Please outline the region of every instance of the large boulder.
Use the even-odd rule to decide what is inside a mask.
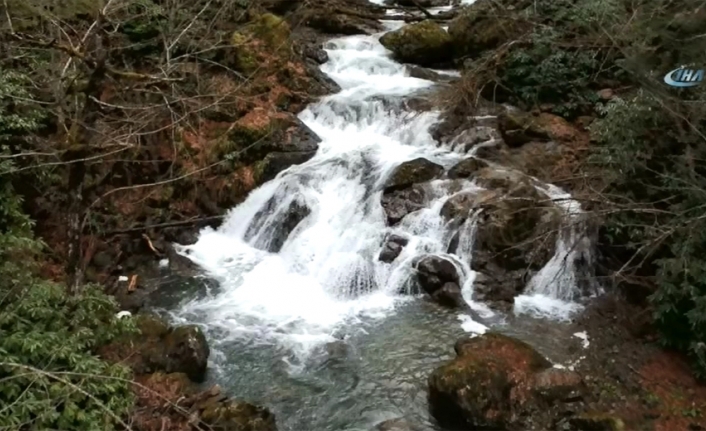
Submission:
[[[548,196],[536,188],[534,180],[517,171],[500,168],[485,167],[474,172],[475,183],[486,189],[479,192],[462,192],[450,197],[441,209],[441,215],[461,228],[464,221],[474,213],[478,216],[473,246],[471,264],[472,269],[484,275],[475,282],[474,296],[480,300],[487,300],[501,308],[506,308],[516,295],[522,292],[532,275],[546,264],[554,254],[557,236],[562,228],[563,211],[551,202]],[[451,240],[447,253],[458,254],[460,232]]]
[[[385,193],[391,192],[407,188],[413,185],[427,182],[439,176],[443,173],[443,167],[424,158],[417,158],[403,163],[396,167],[386,182],[384,188]]]
[[[451,38],[454,52],[457,57],[476,57],[486,51],[495,49],[504,44],[515,40],[532,28],[531,24],[521,16],[516,9],[506,8],[498,2],[491,0],[479,0],[466,8],[455,18],[449,24],[448,32]]]
[[[276,178],[275,177],[281,172],[294,165],[301,164],[309,160],[315,155],[315,151],[294,151],[292,152],[274,152],[267,154],[263,160],[256,163],[255,167],[254,176],[255,183],[259,185]]]
[[[190,325],[172,327],[159,317],[150,315],[138,315],[136,321],[141,334],[125,339],[119,340],[102,349],[101,356],[112,362],[122,362],[131,367],[136,374],[140,375],[158,372],[173,373],[182,373],[194,382],[200,382],[204,380],[210,351],[204,332],[198,326]]]
[[[562,370],[551,370],[551,364],[530,346],[518,340],[496,333],[487,333],[474,338],[460,340],[455,344],[456,358],[433,371],[428,380],[428,396],[430,412],[443,427],[453,429],[529,429],[530,422],[536,426],[531,429],[549,429],[553,424],[552,409],[556,403],[561,402],[563,394],[580,393],[581,379],[573,372]],[[560,394],[553,398],[546,398],[545,394]]]
[[[493,199],[483,202],[476,238],[475,252],[487,254],[486,259],[473,259],[480,264],[489,259],[505,270],[531,269],[536,271],[546,264],[553,254],[557,236],[561,228],[563,214],[561,209],[552,203],[547,195],[537,190],[530,179],[510,171],[486,168],[479,171],[476,178],[480,185],[505,192],[503,199]]]
[[[464,307],[466,304],[462,296],[459,282],[460,278],[455,265],[449,260],[439,256],[429,255],[420,258],[413,263],[413,267],[416,273],[417,281],[422,290],[430,296],[433,300],[441,305],[453,308]]]
[[[433,21],[426,20],[421,22],[407,25],[397,30],[389,32],[384,35],[380,38],[380,43],[392,52],[397,59],[403,62],[407,62],[417,64],[424,66],[429,66],[450,60],[451,48],[451,37],[440,25]]]
[[[254,246],[260,249],[275,253],[279,252],[290,235],[294,230],[304,219],[310,215],[311,209],[303,202],[303,199],[292,199],[287,206],[280,205],[281,200],[287,192],[285,188],[271,198],[263,208],[258,211],[254,217],[252,222],[245,232],[244,238],[248,241],[255,239]],[[268,226],[267,230],[263,231],[264,225]]]

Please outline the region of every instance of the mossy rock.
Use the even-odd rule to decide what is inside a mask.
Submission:
[[[170,327],[163,319],[157,316],[149,314],[138,314],[136,317],[136,324],[143,337],[162,337],[169,333]]]
[[[455,18],[449,24],[448,32],[452,40],[453,50],[456,57],[476,57],[486,51],[494,49],[508,42],[515,40],[532,28],[530,22],[523,19],[522,15],[514,9],[508,9],[501,6],[496,2],[491,0],[480,0],[466,8]]]
[[[511,391],[529,380],[534,373],[552,366],[545,358],[524,342],[496,333],[488,333],[478,337],[459,340],[456,344],[455,349],[458,355],[454,360],[436,369],[428,378],[430,411],[443,427],[454,429],[507,429],[517,417],[511,397]]]
[[[430,20],[426,20],[421,22],[407,25],[397,30],[389,32],[382,36],[380,40],[381,44],[391,51],[398,60],[421,65],[428,66],[444,62],[450,60],[451,37],[444,29],[435,22]]]
[[[244,402],[230,400],[228,401],[213,401],[199,407],[204,409],[201,414],[201,419],[211,430],[218,431],[277,431],[275,417],[268,409]]]
[[[583,413],[569,419],[568,422],[570,431],[625,431],[626,429],[624,422],[618,417],[606,414],[588,412],[590,413]]]
[[[255,18],[249,27],[252,34],[264,41],[270,48],[277,49],[288,47],[288,44],[291,31],[289,24],[283,19],[271,13],[265,13]]]

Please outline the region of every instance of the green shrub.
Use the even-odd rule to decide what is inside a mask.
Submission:
[[[547,103],[555,104],[555,112],[561,115],[570,116],[590,110],[597,101],[594,85],[596,72],[600,64],[600,51],[588,49],[556,49],[560,39],[554,30],[543,28],[535,32],[531,43],[528,47],[520,46],[511,49],[498,71],[500,84],[510,89],[516,102],[531,106]]]
[[[603,171],[608,183],[607,194],[612,197],[613,205],[606,220],[605,246],[615,252],[626,267],[623,275],[633,274],[653,285],[650,301],[654,310],[655,320],[664,344],[687,353],[694,361],[695,374],[706,378],[706,240],[706,139],[701,131],[706,129],[706,92],[694,90],[691,95],[692,100],[682,100],[643,91],[626,100],[618,99],[602,109],[603,118],[594,123],[592,132],[600,145],[596,147],[593,159]],[[629,283],[623,283],[623,289],[630,289]]]
[[[118,311],[115,302],[94,286],[88,286],[79,296],[68,296],[63,285],[39,279],[36,274],[36,262],[43,245],[32,237],[32,222],[22,210],[22,201],[12,187],[13,169],[9,150],[38,127],[39,112],[32,108],[26,88],[26,77],[15,73],[0,73],[0,193],[0,430],[110,430],[116,428],[132,406],[132,397],[129,382],[130,372],[126,367],[104,363],[95,354],[95,349],[115,338],[134,329],[129,321],[117,321],[114,314]]]

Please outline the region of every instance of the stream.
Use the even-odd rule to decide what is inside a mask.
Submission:
[[[392,60],[377,35],[336,38],[324,44],[330,60],[320,68],[343,89],[308,107],[299,117],[323,140],[314,159],[288,169],[250,194],[246,201],[232,210],[220,228],[203,230],[195,244],[183,248],[183,253],[200,266],[211,282],[206,294],[183,298],[168,311],[177,322],[202,325],[212,348],[209,382],[219,384],[236,396],[273,409],[280,431],[369,431],[382,420],[403,417],[428,429],[437,430],[426,409],[426,378],[435,367],[453,356],[453,344],[460,336],[481,333],[489,327],[526,340],[557,364],[571,359],[564,340],[572,338],[567,325],[560,323],[578,309],[570,250],[566,245],[574,233],[560,236],[554,258],[531,280],[525,295],[517,298],[514,312],[504,316],[472,300],[474,273],[469,266],[474,226],[465,225],[457,256],[445,254],[453,235],[438,212],[451,194],[444,179],[431,183],[434,198],[428,207],[411,214],[395,227],[389,227],[380,202],[385,181],[399,164],[421,156],[448,168],[470,155],[435,142],[428,130],[439,118],[440,112],[409,112],[404,109],[404,99],[430,91],[435,83],[409,76],[406,67]],[[463,296],[473,313],[450,311],[417,296],[403,294],[411,281],[413,259],[431,253],[452,258],[460,271]],[[409,243],[391,264],[377,261],[386,237],[392,232],[409,238]],[[280,238],[293,210],[305,215],[282,243]],[[564,199],[567,217],[581,210],[569,199]],[[543,190],[553,197],[568,196],[548,184]],[[472,181],[465,182],[464,191],[479,189]]]

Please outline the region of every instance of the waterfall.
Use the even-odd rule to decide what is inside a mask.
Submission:
[[[525,294],[515,297],[514,311],[520,314],[525,313],[541,317],[545,316],[560,319],[567,319],[575,312],[581,309],[581,305],[576,302],[582,293],[579,287],[582,283],[587,283],[591,286],[587,290],[595,292],[599,289],[584,270],[591,267],[593,262],[589,240],[585,235],[585,228],[584,223],[585,215],[579,203],[567,193],[552,184],[541,184],[540,190],[547,194],[552,201],[562,209],[565,215],[564,223],[556,241],[554,254],[550,260],[541,270],[530,279],[525,290]]]
[[[303,111],[299,116],[322,140],[316,155],[309,161],[286,170],[250,194],[244,202],[231,210],[220,228],[203,230],[195,244],[183,247],[183,252],[220,283],[206,298],[193,299],[178,312],[181,318],[203,322],[226,338],[249,340],[280,345],[303,359],[315,347],[335,339],[334,335],[351,322],[386,317],[399,305],[414,298],[400,294],[410,282],[413,259],[431,252],[448,258],[459,268],[464,298],[482,316],[492,315],[488,308],[472,301],[473,272],[469,267],[479,212],[475,212],[453,233],[439,211],[451,194],[444,179],[428,184],[431,201],[426,208],[406,216],[396,227],[388,227],[381,203],[383,185],[397,165],[421,156],[448,168],[469,155],[437,145],[428,130],[439,118],[439,112],[409,113],[402,108],[403,97],[433,87],[433,82],[410,77],[404,66],[392,60],[378,40],[380,35],[347,37],[328,41],[324,47],[330,58],[321,69],[341,86],[341,92],[323,98]],[[530,283],[527,298],[544,297],[569,304],[573,290],[573,268],[561,266],[565,256],[575,252],[568,249],[569,239],[560,239],[555,258]],[[391,265],[377,260],[385,239],[390,234],[403,235],[409,242]],[[451,234],[458,234],[457,254],[447,254]],[[464,192],[479,190],[472,182],[461,183]],[[464,326],[478,327],[464,318]],[[558,283],[544,282],[556,278]]]

